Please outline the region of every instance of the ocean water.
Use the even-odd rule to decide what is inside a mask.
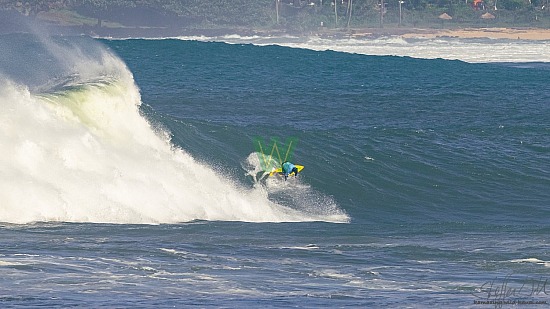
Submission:
[[[550,42],[441,38],[433,40],[405,40],[385,37],[373,40],[278,37],[190,37],[155,39],[108,39],[14,34],[0,36],[0,307],[14,307],[353,307],[474,308],[505,307],[547,307],[550,300],[550,93]],[[280,155],[306,167],[300,175],[287,181],[263,174],[264,158],[279,161],[274,142]],[[265,155],[258,152],[258,140]]]

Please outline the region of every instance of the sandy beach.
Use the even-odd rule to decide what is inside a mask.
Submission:
[[[543,29],[527,28],[523,29],[517,28],[467,28],[463,29],[428,29],[424,31],[416,31],[409,33],[402,34],[401,36],[405,38],[430,38],[445,37],[468,38],[479,38],[502,39],[540,40],[550,40],[550,29]]]
[[[462,28],[446,29],[424,28],[374,28],[336,29],[322,29],[317,33],[311,33],[315,35],[333,37],[343,37],[348,36],[358,38],[371,38],[392,36],[393,37],[425,39],[442,38],[457,38],[470,39],[477,38],[521,40],[550,41],[550,29],[536,28],[497,28],[489,27],[487,28]]]

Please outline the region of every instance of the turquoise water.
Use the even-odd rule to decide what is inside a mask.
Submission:
[[[409,57],[356,54],[360,42],[333,42],[336,51],[318,50],[318,45],[301,41],[298,48],[247,40],[226,39],[229,43],[180,40],[94,40],[87,38],[38,39],[27,35],[1,36],[0,45],[7,52],[1,61],[0,172],[4,179],[0,185],[1,257],[0,301],[3,307],[32,306],[100,306],[307,307],[488,307],[475,302],[532,302],[528,305],[546,307],[549,295],[550,260],[548,246],[549,221],[550,69],[544,55],[521,61],[500,55],[481,62],[472,61],[474,50],[509,45],[526,51],[546,43],[494,41],[448,41],[465,52],[464,61],[443,59],[419,52]],[[263,179],[254,139],[269,140],[277,137],[283,150],[286,139],[297,139],[292,161],[306,166],[302,174],[286,182],[275,178]],[[408,49],[419,51],[439,42],[409,41]],[[377,43],[380,50],[396,45],[390,40]]]

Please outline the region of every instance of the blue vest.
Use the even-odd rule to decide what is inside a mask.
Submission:
[[[282,171],[284,175],[286,175],[290,174],[295,167],[295,165],[289,162],[284,162],[282,166]]]

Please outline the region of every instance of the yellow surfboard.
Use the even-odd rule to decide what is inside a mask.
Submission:
[[[269,176],[273,176],[273,175],[277,174],[282,176],[283,175],[282,168],[283,167],[276,169],[275,169],[271,172],[270,172]],[[295,166],[298,170],[299,173],[303,170],[304,166],[300,165],[295,165]]]

